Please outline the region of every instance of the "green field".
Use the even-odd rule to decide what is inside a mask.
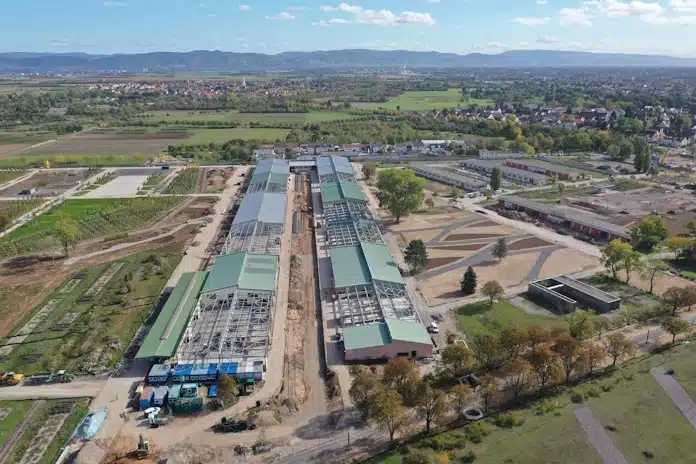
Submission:
[[[494,333],[509,327],[527,327],[533,325],[539,325],[544,327],[565,326],[565,321],[561,318],[547,317],[528,314],[519,309],[506,300],[494,303],[492,309],[487,301],[476,303],[456,309],[456,320],[458,330],[470,337],[476,334],[485,334]]]
[[[79,233],[79,240],[135,229],[143,228],[182,202],[185,197],[160,197],[156,198],[107,199],[69,199],[0,239],[0,256],[12,256],[46,248],[55,248],[58,244],[50,235],[61,217],[69,218],[77,222]]]
[[[359,108],[370,109],[383,108],[396,110],[398,106],[401,111],[424,111],[436,109],[451,108],[463,105],[470,105],[475,104],[482,106],[493,105],[493,101],[489,99],[474,99],[462,100],[461,89],[450,89],[446,91],[414,91],[406,92],[391,100],[385,103],[359,103],[353,105]]]
[[[11,409],[8,415],[4,420],[0,421],[0,449],[9,440],[17,427],[31,407],[33,401],[0,401],[0,409]]]
[[[11,220],[16,218],[32,210],[45,202],[46,200],[42,198],[29,198],[29,199],[5,201],[0,201],[0,214],[7,214]]]
[[[345,113],[324,111],[313,111],[309,113],[242,113],[234,111],[190,111],[178,110],[176,111],[158,111],[147,113],[146,120],[156,121],[177,122],[221,121],[228,122],[235,122],[243,125],[258,124],[267,126],[280,125],[302,125],[306,123],[313,123],[354,118],[356,116]]]
[[[39,143],[56,138],[56,133],[16,132],[0,132],[0,145],[17,144],[23,144],[30,145]]]
[[[0,362],[0,370],[5,371],[13,370],[28,375],[50,370],[65,369],[73,373],[103,371],[113,368],[122,357],[137,329],[143,323],[143,318],[151,309],[181,258],[182,244],[177,244],[155,250],[132,255],[118,260],[122,265],[116,274],[107,282],[105,287],[91,299],[83,298],[92,285],[108,270],[112,263],[104,263],[74,274],[67,279],[48,297],[14,327],[10,335],[16,334],[33,316],[51,300],[56,301],[55,308],[26,338],[9,356]],[[66,323],[64,318],[70,315],[75,319]]]
[[[164,192],[166,194],[186,194],[195,193],[196,189],[196,182],[201,169],[197,167],[191,167],[186,169],[185,169],[175,177]]]
[[[329,112],[313,111],[307,114],[306,122],[309,123],[328,122],[333,121],[353,119],[358,116],[346,113],[338,112]]]
[[[248,140],[273,141],[279,139],[283,141],[290,131],[286,129],[266,128],[236,128],[234,129],[205,129],[197,133],[193,136],[182,142],[186,145],[191,145],[215,143],[224,143],[235,139]]]

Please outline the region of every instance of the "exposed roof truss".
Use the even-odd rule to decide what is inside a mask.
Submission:
[[[407,293],[406,287],[402,284],[384,281],[375,280],[373,283],[377,298],[385,318],[393,318],[405,321],[420,322],[416,312]]]
[[[229,232],[222,249],[221,254],[227,254],[245,251],[253,253],[268,254],[279,254],[280,250],[280,245],[283,228],[283,224],[265,223],[257,221],[247,222],[233,225]]]
[[[384,320],[379,305],[375,291],[372,285],[358,285],[337,290],[336,298],[333,303],[334,317],[342,327],[346,327],[365,324]]]

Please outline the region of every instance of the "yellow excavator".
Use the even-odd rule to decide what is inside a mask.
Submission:
[[[25,375],[12,372],[7,372],[0,374],[0,385],[16,385],[20,383],[24,380]]]

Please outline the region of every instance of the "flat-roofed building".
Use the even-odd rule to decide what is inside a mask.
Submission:
[[[528,292],[532,295],[541,298],[551,304],[563,313],[569,313],[575,310],[579,306],[599,311],[603,313],[620,309],[621,298],[593,286],[564,275],[558,276],[533,282],[528,285]]]
[[[434,180],[439,182],[469,191],[483,191],[487,189],[488,184],[485,182],[473,177],[467,176],[457,172],[439,168],[432,166],[426,166],[424,167],[415,167],[414,172],[419,176],[430,180]]]
[[[536,185],[544,185],[549,181],[549,177],[543,174],[519,169],[507,166],[500,162],[478,159],[469,159],[460,163],[460,166],[470,170],[481,172],[490,175],[495,167],[500,168],[502,177],[507,180],[517,183]]]
[[[385,360],[400,357],[415,359],[433,356],[433,346],[431,338],[422,323],[406,322],[395,319],[386,319],[385,322],[349,327],[344,330],[345,361]]]

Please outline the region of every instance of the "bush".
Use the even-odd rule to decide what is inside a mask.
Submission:
[[[587,394],[588,397],[593,397],[595,398],[600,396],[600,393],[598,389],[593,387],[588,390],[586,394]]]
[[[560,408],[560,404],[556,401],[552,401],[548,399],[542,401],[536,409],[536,414],[540,416],[550,412],[552,412]]]
[[[430,464],[434,462],[434,456],[426,450],[415,448],[407,448],[407,454],[403,457],[401,462],[404,464]]]
[[[613,390],[614,386],[610,384],[606,384],[604,385],[603,385],[599,388],[604,392],[609,392]]]
[[[470,450],[469,450],[460,457],[459,460],[461,463],[468,464],[475,462],[476,458],[476,455],[474,451]]]
[[[574,403],[579,404],[584,403],[585,399],[584,394],[581,392],[574,391],[572,392],[571,393],[571,401]]]
[[[494,421],[495,425],[501,428],[511,428],[522,425],[524,423],[524,419],[520,416],[512,413],[504,413],[497,416]]]
[[[477,422],[468,427],[466,431],[466,438],[474,443],[481,443],[486,436],[490,435],[491,431],[490,427],[486,423],[482,422]]]
[[[673,375],[675,374],[675,370],[672,368],[668,369],[666,371],[667,376],[668,375]]]
[[[460,449],[464,447],[466,442],[466,436],[452,433],[448,433],[444,434],[441,434],[424,441],[422,445],[436,451],[450,451],[456,449]]]

